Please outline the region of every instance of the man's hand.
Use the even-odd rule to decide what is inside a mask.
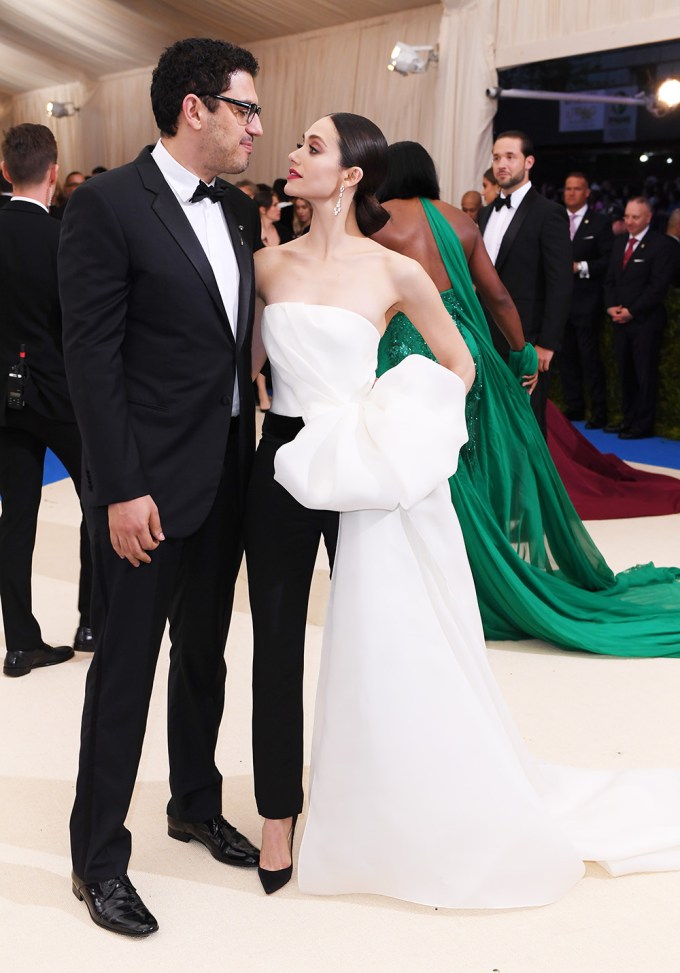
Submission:
[[[135,568],[142,563],[150,563],[151,557],[145,552],[155,550],[165,538],[161,527],[158,509],[151,496],[147,495],[125,502],[110,504],[108,508],[108,519],[112,546],[121,559],[127,559]]]
[[[628,309],[622,306],[613,307],[607,308],[607,313],[614,323],[623,324],[627,323],[632,320],[632,315]]]
[[[550,365],[550,363],[554,355],[554,351],[542,347],[535,343],[535,347],[538,357],[538,372],[548,372]]]

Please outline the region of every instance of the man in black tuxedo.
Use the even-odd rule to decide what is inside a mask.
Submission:
[[[666,236],[650,228],[652,213],[648,201],[641,196],[627,202],[624,219],[628,233],[615,239],[605,283],[605,304],[614,329],[614,343],[622,390],[622,422],[605,427],[606,432],[618,432],[621,439],[637,439],[653,436],[658,388],[658,370],[663,332],[666,324],[665,300],[676,266],[673,242]]]
[[[64,464],[80,493],[81,465],[81,443],[67,387],[62,350],[62,327],[57,277],[58,224],[49,218],[48,206],[57,178],[57,147],[53,134],[43,125],[25,124],[9,129],[2,143],[3,171],[14,186],[14,196],[0,210],[0,434],[0,494],[3,500],[0,521],[0,590],[7,652],[3,669],[6,676],[22,676],[37,668],[61,663],[74,656],[71,646],[52,647],[44,643],[39,624],[32,611],[31,574],[46,450],[49,446]],[[92,649],[93,642],[89,616],[92,575],[87,533],[83,524],[81,530],[80,625],[76,634],[75,649]],[[21,345],[25,348],[27,374],[22,395],[19,381],[8,376],[19,359]]]
[[[252,251],[261,236],[258,210],[244,194],[216,177],[219,172],[240,173],[247,168],[254,138],[262,134],[254,82],[259,65],[249,52],[222,41],[188,38],[165,50],[153,75],[150,98],[162,138],[131,163],[91,179],[72,196],[64,218],[59,258],[67,374],[84,442],[84,495],[95,560],[94,608],[98,645],[87,679],[77,791],[71,821],[74,894],[85,901],[96,924],[130,935],[147,935],[158,927],[126,875],[132,840],[124,825],[139,763],[155,667],[166,620],[170,622],[168,737],[170,768],[169,835],[181,841],[199,840],[221,863],[257,867],[259,852],[222,817],[222,778],[215,764],[215,750],[224,703],[225,673],[224,651],[242,550],[242,508],[254,450],[254,413],[250,351],[254,296]]]
[[[613,234],[607,217],[592,210],[588,205],[590,190],[586,176],[580,172],[573,172],[567,176],[564,189],[564,200],[570,223],[569,229],[572,244],[573,292],[570,314],[566,326],[561,350],[557,358],[566,404],[565,416],[573,421],[585,418],[584,385],[588,390],[590,401],[590,417],[586,424],[588,429],[601,428],[607,423],[607,401],[606,374],[600,351],[600,327],[603,316],[603,284],[613,244]]]
[[[567,218],[563,208],[541,196],[530,184],[529,175],[535,161],[532,144],[526,133],[508,130],[497,137],[493,147],[493,172],[501,190],[494,203],[480,211],[479,224],[487,250],[500,278],[510,294],[518,310],[526,339],[535,345],[539,363],[539,381],[531,397],[532,407],[542,431],[546,434],[545,415],[548,387],[548,372],[553,355],[560,347],[571,300],[572,284],[572,261]],[[508,355],[507,343],[487,310],[487,317],[496,349],[505,359]]]

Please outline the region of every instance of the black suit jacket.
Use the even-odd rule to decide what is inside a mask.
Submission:
[[[542,196],[532,187],[526,194],[505,233],[496,261],[495,268],[517,308],[527,340],[548,349],[559,350],[570,308],[573,285],[571,242],[569,238],[568,221],[564,208]],[[483,235],[493,208],[489,206],[480,210],[479,225]],[[492,325],[492,333],[498,335],[498,330]]]
[[[634,251],[624,270],[623,258],[629,237],[627,233],[619,235],[615,239],[605,283],[605,307],[622,306],[628,309],[636,321],[664,325],[666,318],[664,302],[675,270],[675,255],[673,242],[666,236],[656,231],[649,229]]]
[[[7,380],[10,367],[18,361],[20,345],[25,344],[28,373],[25,393],[26,403],[40,414],[64,422],[74,422],[74,416],[69,397],[62,351],[62,328],[57,279],[57,256],[60,227],[43,208],[34,203],[15,200],[0,207],[0,356],[0,426],[6,423]]]
[[[577,272],[573,276],[573,292],[571,313],[577,315],[590,315],[602,310],[602,291],[604,279],[608,267],[614,240],[609,220],[603,215],[588,208],[579,225],[572,241],[572,261],[588,261],[589,278],[581,278]]]
[[[69,384],[84,443],[83,501],[98,507],[150,494],[157,504],[166,536],[187,536],[201,525],[212,505],[222,473],[236,375],[240,393],[239,454],[244,494],[254,450],[254,406],[250,368],[254,288],[252,250],[259,243],[260,223],[257,207],[243,192],[228,185],[222,205],[240,271],[239,311],[235,338],[209,261],[189,222],[147,148],[131,163],[87,182],[72,196],[63,221],[58,263],[64,320],[64,347]]]

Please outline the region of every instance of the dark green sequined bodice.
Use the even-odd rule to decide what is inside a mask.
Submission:
[[[399,312],[391,320],[379,344],[377,374],[379,376],[410,355],[417,354],[436,360],[428,345],[406,315]],[[473,335],[463,322],[464,314],[452,288],[441,294],[442,301],[464,340],[474,360],[476,371],[475,381],[466,398],[466,418],[469,440],[462,452],[467,453],[473,451],[476,438],[476,420],[483,382],[481,357],[477,343]]]

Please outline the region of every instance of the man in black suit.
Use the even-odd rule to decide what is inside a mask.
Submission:
[[[613,234],[607,217],[592,210],[588,205],[590,190],[586,176],[580,172],[573,172],[567,176],[564,189],[564,200],[569,218],[572,245],[573,291],[571,310],[566,326],[561,350],[557,358],[566,404],[565,416],[573,421],[585,418],[585,404],[584,387],[588,390],[590,401],[590,417],[586,424],[589,429],[602,428],[607,422],[607,401],[606,374],[600,351],[600,327],[603,316],[603,284],[613,244]]]
[[[64,464],[80,493],[81,443],[68,392],[62,352],[61,321],[57,277],[58,223],[49,219],[48,206],[57,179],[57,147],[53,134],[44,125],[22,124],[8,130],[2,144],[3,172],[14,186],[14,197],[0,209],[0,442],[0,494],[3,500],[0,521],[0,590],[7,652],[3,669],[6,676],[23,676],[33,669],[66,661],[74,655],[71,646],[50,647],[44,643],[39,624],[32,611],[31,574],[46,450],[49,446]],[[81,524],[80,626],[76,634],[75,649],[91,649],[93,643],[89,617],[92,576],[87,532]],[[24,346],[26,375],[24,381],[8,378]]]
[[[553,355],[560,347],[571,300],[572,284],[572,262],[567,217],[563,208],[541,196],[530,184],[529,175],[535,161],[532,144],[526,133],[508,130],[497,137],[493,147],[493,172],[501,190],[493,204],[481,210],[478,220],[485,244],[495,268],[518,310],[526,339],[536,346],[539,364],[539,381],[531,397],[531,404],[542,431],[546,434],[545,415],[548,387],[548,372]],[[508,351],[507,343],[488,312],[487,317],[496,349],[507,359]]]
[[[673,242],[666,236],[650,228],[652,213],[648,201],[641,196],[627,202],[624,219],[628,233],[615,239],[605,283],[605,304],[614,329],[614,343],[622,390],[622,422],[604,427],[606,432],[618,432],[620,439],[637,439],[653,436],[658,388],[658,369],[662,338],[666,322],[665,300],[676,266]]]
[[[215,748],[224,705],[225,673],[224,651],[242,549],[242,508],[254,450],[254,413],[250,352],[254,293],[252,251],[261,236],[258,210],[242,192],[215,177],[221,172],[242,173],[247,167],[254,139],[262,133],[254,81],[259,66],[251,53],[222,41],[187,39],[165,50],[153,75],[150,98],[162,138],[130,164],[97,176],[75,191],[65,214],[59,256],[67,374],[84,441],[84,499],[93,545],[95,568],[94,605],[98,646],[87,679],[77,791],[71,822],[74,894],[85,901],[96,924],[130,935],[147,935],[158,927],[126,875],[132,840],[124,825],[139,763],[155,667],[166,620],[170,622],[168,737],[170,768],[169,835],[181,841],[199,840],[221,863],[257,867],[259,852],[222,817],[222,778],[215,764]]]

